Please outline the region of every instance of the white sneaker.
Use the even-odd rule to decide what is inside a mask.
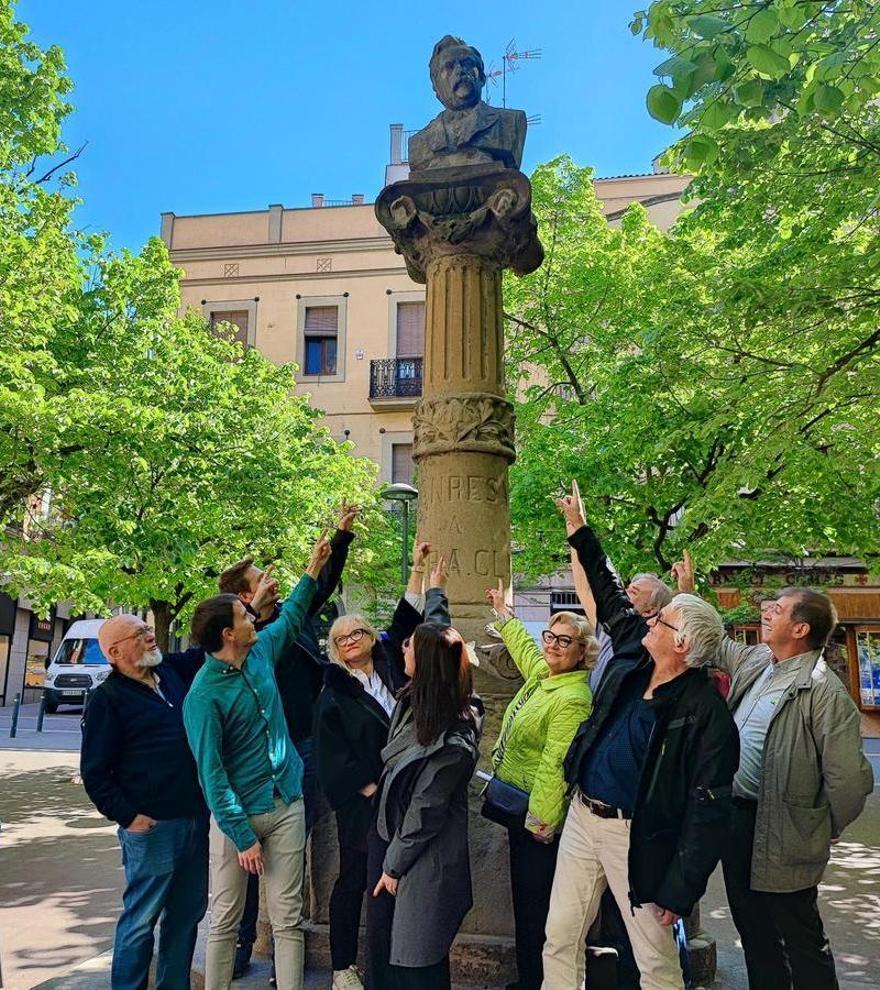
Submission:
[[[346,969],[341,971],[334,971],[332,979],[331,990],[364,990],[362,982],[358,970],[353,965]]]

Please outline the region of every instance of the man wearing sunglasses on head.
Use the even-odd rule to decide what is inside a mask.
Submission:
[[[81,773],[86,791],[100,813],[117,823],[125,877],[122,912],[116,927],[111,975],[112,990],[141,990],[146,984],[153,953],[155,925],[160,923],[160,941],[156,972],[157,990],[183,990],[190,986],[190,970],[198,925],[207,907],[208,865],[208,814],[184,732],[182,703],[205,656],[203,648],[162,655],[152,628],[136,615],[124,614],[108,618],[99,631],[99,644],[113,670],[92,695],[82,726]],[[255,595],[258,606],[270,590],[265,582]]]
[[[729,827],[732,781],[738,762],[738,738],[733,720],[703,666],[716,658],[724,628],[714,608],[692,595],[680,594],[649,618],[638,614],[593,532],[586,526],[575,497],[556,500],[564,515],[570,544],[576,551],[596,601],[597,617],[610,633],[615,650],[595,698],[592,715],[579,726],[563,765],[573,800],[562,833],[546,931],[543,963],[546,990],[569,990],[584,978],[584,937],[597,912],[604,889],[610,888],[621,910],[645,990],[681,990],[683,980],[672,925],[693,909],[720,857]]]

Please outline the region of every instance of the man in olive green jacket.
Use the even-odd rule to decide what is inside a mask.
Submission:
[[[827,596],[804,588],[783,589],[769,608],[762,610],[762,645],[747,647],[728,639],[723,642],[717,665],[732,676],[728,701],[740,734],[741,757],[734,783],[733,832],[728,852],[722,859],[732,917],[741,936],[752,990],[767,987],[776,990],[824,990],[838,987],[832,954],[817,907],[817,888],[830,856],[830,845],[861,812],[874,779],[862,749],[858,710],[839,679],[820,656],[838,618]]]

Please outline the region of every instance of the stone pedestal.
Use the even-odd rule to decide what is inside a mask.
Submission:
[[[453,621],[466,640],[486,641],[484,626],[490,617],[484,591],[501,583],[510,594],[511,574],[508,468],[515,458],[513,405],[506,398],[504,368],[502,274],[507,267],[522,275],[539,267],[543,256],[531,210],[531,185],[522,173],[497,162],[413,172],[409,180],[386,187],[376,203],[376,213],[406,261],[410,277],[427,285],[426,334],[422,398],[414,413],[414,458],[418,465],[419,509],[418,533],[447,558],[450,576],[448,590]],[[452,960],[458,980],[503,984],[515,978],[512,949],[513,927],[506,832],[480,817],[480,784],[475,780],[471,793],[470,836],[474,907],[465,920]],[[507,703],[519,682],[516,672],[485,659],[474,678],[487,710],[482,750],[485,767]]]

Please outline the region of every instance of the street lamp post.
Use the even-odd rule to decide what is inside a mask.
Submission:
[[[406,585],[409,576],[408,549],[408,535],[409,503],[418,498],[418,491],[412,486],[402,482],[389,485],[381,493],[384,500],[401,503],[402,519],[401,573],[403,585]]]

